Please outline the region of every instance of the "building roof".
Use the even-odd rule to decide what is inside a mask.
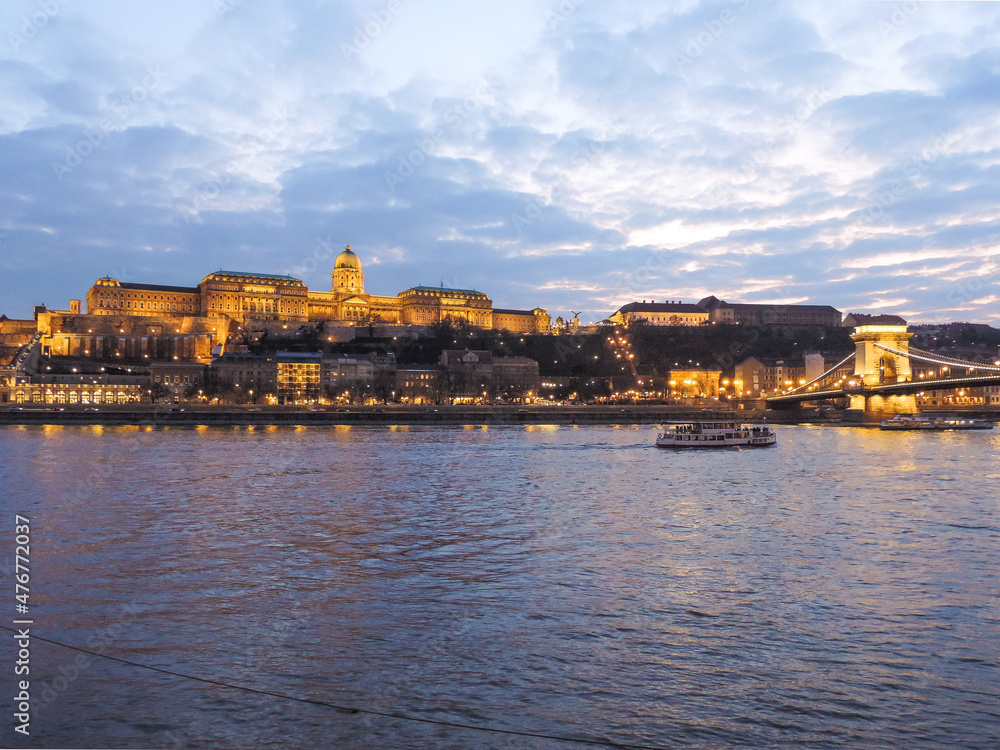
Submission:
[[[351,249],[349,245],[336,257],[334,265],[335,269],[346,268],[361,271],[361,263],[359,258]]]
[[[699,301],[697,305],[702,308],[708,310],[713,310],[722,307],[727,307],[729,304],[712,295]]]
[[[719,299],[713,295],[702,299],[696,305],[708,311],[727,308],[744,310],[758,308],[765,308],[777,311],[783,310],[821,312],[833,312],[840,314],[840,310],[828,305],[783,304],[759,303],[732,303]]]
[[[123,289],[128,289],[142,291],[156,291],[177,293],[198,294],[200,290],[196,287],[186,287],[166,285],[124,282],[119,282],[119,287]]]
[[[906,320],[899,316],[895,315],[875,315],[856,313],[851,313],[844,317],[843,323],[845,326],[878,325],[886,325],[907,326]]]
[[[495,357],[492,361],[494,365],[538,365],[537,361],[527,357]]]
[[[467,350],[469,349],[460,350],[452,349],[443,351],[440,360],[441,364],[447,367],[451,362],[466,362],[464,361],[476,362],[480,364],[487,364],[491,363],[493,359],[491,350]]]
[[[493,308],[493,314],[521,315],[534,317],[534,311],[532,310],[503,309],[500,308]]]
[[[656,303],[654,302],[633,302],[622,306],[617,312],[621,314],[634,313],[694,313],[705,314],[706,310],[697,305],[677,302]]]
[[[151,362],[147,365],[151,370],[156,369],[186,368],[187,369],[204,369],[206,365],[199,362],[189,362],[165,361],[163,362]]]
[[[318,361],[322,359],[322,352],[303,352],[281,351],[277,351],[275,357],[280,360],[316,360]]]
[[[293,281],[301,283],[301,279],[287,275],[272,274],[224,270],[220,270],[209,274],[205,277],[207,279],[216,276],[232,276],[248,278],[260,278]]]
[[[756,303],[734,303],[722,302],[720,307],[746,310],[756,308],[767,309],[777,311],[782,311],[786,310],[791,311],[832,312],[840,314],[840,311],[829,305],[784,304]]]
[[[442,286],[438,287],[418,285],[406,290],[403,293],[411,291],[428,291],[458,294],[484,295],[484,293],[476,290],[465,289],[447,288]]]

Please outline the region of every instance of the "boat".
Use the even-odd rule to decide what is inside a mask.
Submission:
[[[742,425],[738,422],[693,422],[676,424],[658,435],[655,444],[658,448],[718,448],[742,446],[753,447],[766,447],[776,444],[777,435],[769,426]]]
[[[926,416],[920,416],[908,414],[901,414],[880,423],[880,430],[989,430],[994,429],[994,424],[985,420],[958,417]]]

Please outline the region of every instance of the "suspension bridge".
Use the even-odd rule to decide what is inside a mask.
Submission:
[[[877,421],[894,414],[918,412],[916,395],[928,391],[995,386],[1000,385],[1000,365],[973,362],[921,350],[909,345],[912,335],[905,325],[886,324],[858,325],[851,336],[856,346],[855,351],[818,377],[787,392],[765,399],[769,408],[791,408],[806,402],[849,398],[849,409],[863,412],[863,421]],[[934,366],[934,372],[940,375],[947,371],[948,377],[913,378],[913,362]]]

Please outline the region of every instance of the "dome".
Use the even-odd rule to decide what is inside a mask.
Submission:
[[[351,249],[348,245],[345,250],[336,257],[334,269],[348,269],[361,270],[361,262],[357,255]]]

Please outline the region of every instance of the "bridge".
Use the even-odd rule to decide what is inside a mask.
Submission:
[[[856,345],[855,351],[824,373],[792,390],[765,399],[769,408],[790,408],[805,402],[849,398],[849,409],[861,413],[863,422],[875,422],[899,413],[913,413],[917,412],[916,395],[925,391],[992,386],[1000,385],[1000,365],[971,362],[910,347],[909,341],[913,334],[907,331],[907,326],[890,322],[858,325],[851,336]],[[913,361],[934,366],[937,373],[962,371],[962,374],[914,380],[911,365]],[[853,360],[853,373],[843,373]]]

